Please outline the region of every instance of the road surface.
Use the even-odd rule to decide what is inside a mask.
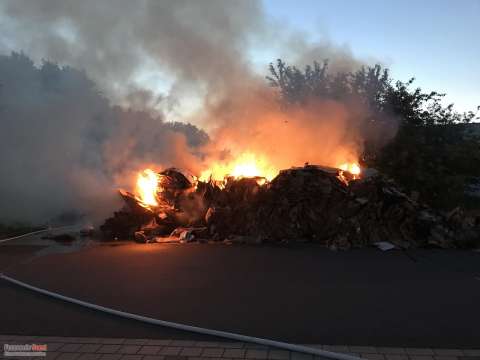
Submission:
[[[97,304],[164,320],[289,342],[414,347],[477,347],[480,332],[480,253],[471,251],[420,250],[406,254],[400,251],[381,252],[375,249],[354,250],[346,252],[332,252],[316,246],[283,247],[192,244],[119,244],[94,246],[69,253],[56,253],[30,258],[36,247],[0,246],[0,263],[6,274],[37,286]],[[47,335],[158,338],[203,338],[199,336],[146,325],[101,314],[24,290],[0,281],[0,296],[2,304],[0,311],[0,333]]]

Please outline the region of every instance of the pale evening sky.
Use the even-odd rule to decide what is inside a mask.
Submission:
[[[352,1],[342,0],[333,1],[309,0],[263,0],[265,11],[268,15],[306,32],[315,39],[326,37],[334,44],[348,46],[356,57],[377,59],[391,68],[393,76],[401,80],[406,80],[413,76],[417,79],[416,84],[426,90],[434,90],[448,93],[447,101],[455,103],[458,110],[474,110],[480,103],[480,0],[411,0],[395,1],[373,0]]]

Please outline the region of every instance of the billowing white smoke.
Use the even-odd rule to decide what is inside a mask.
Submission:
[[[356,135],[350,123],[352,116],[342,104],[311,105],[310,110],[282,115],[264,78],[253,71],[247,55],[255,44],[273,44],[280,54],[294,54],[299,63],[329,58],[332,69],[346,70],[360,66],[347,50],[324,44],[319,46],[309,44],[293,32],[279,31],[264,14],[259,0],[164,1],[148,0],[49,0],[27,1],[5,0],[0,5],[0,52],[23,51],[37,62],[37,68],[23,55],[3,56],[0,60],[0,126],[0,220],[44,221],[64,211],[75,210],[99,219],[116,206],[116,186],[131,186],[133,173],[143,166],[153,165],[157,167],[173,165],[197,172],[221,151],[258,150],[268,137],[283,141],[283,154],[275,143],[269,147],[275,149],[277,166],[298,165],[291,162],[318,161],[326,158],[333,148],[350,146]],[[207,153],[200,162],[196,155],[206,136],[195,128],[165,123],[160,111],[182,103],[182,97],[194,95],[201,109],[190,119],[212,131],[212,142],[201,150]],[[152,90],[156,83],[148,77],[157,73],[168,80],[169,87],[163,96]],[[82,70],[99,86],[97,90],[84,74],[70,68],[61,70],[50,64],[40,65],[43,58]],[[112,108],[106,98],[97,94],[100,90],[115,104],[132,107],[135,111]],[[285,144],[291,133],[293,142]]]
[[[204,134],[191,126],[163,122],[162,117],[154,117],[145,112],[129,111],[112,107],[82,72],[67,68],[63,70],[48,62],[38,69],[25,55],[14,54],[10,56],[0,56],[0,78],[2,82],[0,97],[0,164],[1,168],[0,189],[0,221],[43,222],[66,212],[88,215],[90,219],[99,220],[118,206],[115,188],[132,184],[133,173],[146,164],[187,166],[193,162],[189,143],[199,145],[206,141]]]

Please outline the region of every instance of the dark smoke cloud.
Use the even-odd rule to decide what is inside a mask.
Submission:
[[[346,48],[338,48],[327,41],[313,44],[305,40],[302,34],[273,22],[265,16],[259,0],[177,0],[173,1],[141,0],[136,1],[124,0],[7,0],[0,3],[0,52],[23,51],[36,62],[36,68],[25,55],[4,56],[0,58],[1,110],[0,156],[2,176],[0,180],[0,218],[43,221],[65,210],[75,209],[99,218],[116,206],[114,190],[116,186],[131,187],[135,172],[145,166],[159,167],[173,165],[198,173],[204,164],[197,155],[202,151],[207,151],[207,155],[222,152],[238,137],[237,151],[259,148],[263,138],[274,132],[261,125],[264,112],[269,114],[269,122],[274,127],[276,117],[284,117],[276,107],[264,78],[253,70],[247,55],[253,46],[271,47],[280,55],[292,56],[293,62],[301,65],[314,60],[330,59],[331,70],[353,69],[361,65]],[[163,112],[182,105],[182,97],[195,94],[201,107],[194,117],[197,125],[203,125],[219,136],[227,134],[226,139],[216,137],[205,149],[206,135],[193,126],[165,123]],[[337,144],[353,138],[342,104],[330,104],[319,114],[321,118],[333,117],[340,126],[332,142]],[[138,81],[146,72],[159,73],[171,81],[165,93],[160,93],[152,83]],[[299,125],[305,137],[312,131],[331,131],[331,125]],[[58,68],[52,63],[41,64],[41,58],[85,71],[88,76],[71,68]],[[295,114],[310,124],[316,123],[314,114]],[[289,136],[282,124],[278,130],[284,139]],[[124,108],[112,107],[107,98]],[[297,154],[292,159],[303,159],[302,154]],[[266,101],[257,100],[265,94]],[[249,137],[255,140],[249,145]]]
[[[26,51],[35,61],[43,58],[85,70],[109,95],[119,101],[129,94],[137,75],[146,70],[164,72],[173,82],[170,95],[181,97],[182,93],[196,87],[201,94],[209,94],[211,101],[223,96],[233,86],[251,86],[252,79],[256,77],[251,70],[246,54],[252,46],[271,47],[277,53],[300,65],[316,60],[330,59],[332,69],[338,68],[344,70],[348,67],[358,67],[361,63],[353,57],[347,48],[334,46],[326,40],[315,43],[308,42],[304,33],[288,28],[287,24],[278,24],[265,16],[259,0],[214,0],[202,1],[184,0],[168,1],[144,0],[133,1],[125,0],[42,0],[38,1],[6,0],[0,6],[5,21],[0,29],[4,36],[0,38],[0,49]],[[263,74],[256,79],[262,81]]]
[[[130,187],[139,168],[152,165],[186,167],[193,163],[191,149],[208,141],[207,135],[189,124],[165,123],[161,117],[154,117],[150,113],[123,109],[111,106],[106,98],[100,95],[92,82],[82,72],[69,68],[62,68],[47,62],[38,69],[26,55],[14,54],[10,56],[0,56],[0,76],[1,82],[0,105],[0,160],[1,168],[0,189],[0,221],[18,221],[43,222],[66,212],[74,211],[81,214],[86,214],[93,220],[101,219],[119,205],[115,191],[115,187]]]
[[[84,1],[68,0],[14,1],[3,2],[4,18],[9,18],[9,23],[1,27],[4,35],[2,47],[25,50],[36,59],[45,58],[84,69],[112,95],[122,95],[126,85],[132,82],[137,74],[146,68],[147,63],[152,64],[155,70],[165,72],[175,79],[175,89],[180,92],[186,84],[190,88],[195,85],[199,87],[220,88],[227,86],[232,78],[239,80],[244,72],[248,72],[243,53],[253,35],[262,33],[263,17],[260,2],[247,0],[169,1],[88,0]]]

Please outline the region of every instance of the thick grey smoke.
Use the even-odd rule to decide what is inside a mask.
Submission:
[[[239,87],[251,86],[252,78],[262,81],[264,73],[258,77],[252,72],[247,54],[253,47],[272,48],[275,53],[301,65],[316,60],[330,59],[332,69],[350,70],[360,65],[347,48],[334,46],[325,41],[318,43],[309,43],[303,33],[289,29],[286,24],[278,24],[266,17],[258,0],[211,0],[205,1],[183,0],[139,0],[134,2],[127,0],[42,0],[36,1],[8,0],[0,3],[0,10],[3,14],[0,29],[0,50],[24,51],[35,60],[46,59],[86,70],[89,76],[101,86],[106,93],[117,101],[123,101],[131,92],[132,87],[138,86],[137,80],[146,72],[160,72],[170,81],[169,96],[180,97],[185,93],[197,92],[209,96],[209,101],[219,101],[232,86]],[[144,81],[142,87],[153,86]]]
[[[23,50],[35,59],[44,58],[86,70],[91,77],[107,90],[110,95],[124,95],[126,85],[132,83],[141,72],[150,69],[161,71],[174,80],[173,90],[180,91],[185,87],[218,88],[231,84],[232,76],[240,80],[244,72],[248,72],[244,51],[254,35],[259,36],[263,33],[263,14],[258,1],[244,0],[225,1],[221,0],[197,1],[186,0],[170,1],[88,0],[84,1],[64,0],[16,1],[3,2],[3,18],[8,19],[0,29],[4,35],[0,44],[4,49]]]
[[[150,68],[164,73],[174,79],[169,96],[180,95],[186,86],[211,94],[221,94],[234,76],[239,80],[243,72],[249,73],[241,54],[253,33],[261,32],[262,18],[258,2],[252,1],[135,1],[69,1],[44,0],[40,1],[6,1],[1,4],[0,50],[7,54],[10,50],[23,51],[38,62],[43,58],[85,70],[114,101],[127,104],[140,112],[112,110],[106,99],[95,96],[87,79],[73,70],[51,71],[58,79],[48,79],[48,65],[36,70],[25,56],[3,57],[1,66],[2,104],[0,146],[0,159],[2,163],[0,220],[43,221],[63,211],[74,209],[81,212],[111,211],[115,204],[114,187],[124,185],[132,186],[134,172],[140,167],[151,165],[162,166],[175,165],[196,171],[191,148],[205,141],[205,135],[192,127],[163,123],[157,108],[166,102],[147,88],[141,88],[134,82],[137,76]],[[48,89],[49,81],[58,88]]]
[[[287,31],[266,18],[259,0],[177,0],[173,1],[141,0],[136,1],[124,0],[5,0],[0,5],[0,52],[23,51],[28,57],[19,54],[0,57],[0,81],[2,85],[0,99],[0,158],[2,175],[0,181],[0,220],[44,221],[61,212],[73,209],[100,218],[115,207],[115,186],[132,186],[134,172],[147,165],[184,167],[195,173],[202,169],[197,155],[207,136],[193,126],[166,123],[162,113],[183,104],[183,97],[195,97],[201,109],[195,113],[196,124],[206,125],[215,135],[227,134],[226,138],[216,139],[206,148],[210,155],[222,150],[238,137],[241,151],[257,148],[273,129],[261,126],[264,111],[273,127],[277,116],[282,116],[275,107],[263,77],[252,70],[248,55],[254,46],[270,44],[279,55],[294,54],[294,61],[299,64],[329,58],[333,69],[351,69],[361,65],[345,48],[340,49],[327,43],[311,44],[294,31]],[[320,117],[338,117],[341,126],[331,146],[335,147],[346,138],[350,140],[347,116],[332,111],[342,106],[332,105]],[[158,77],[169,85],[158,92]],[[41,58],[60,64],[60,69],[51,63],[41,64]],[[313,123],[312,114],[297,115]],[[113,108],[107,99],[114,103],[131,109]],[[288,137],[288,130],[281,128],[282,138]],[[307,135],[311,132],[307,124],[302,131]],[[253,131],[256,142],[248,144]],[[324,131],[322,126],[315,125],[314,131]],[[264,94],[267,100],[261,101],[256,97]],[[86,70],[86,74],[65,66]],[[296,161],[304,156],[293,156]]]
[[[0,217],[2,221],[16,220],[42,222],[65,212],[75,211],[99,220],[118,205],[114,189],[118,186],[132,186],[134,173],[140,167],[155,164],[159,166],[189,166],[193,163],[191,149],[208,141],[207,135],[190,125],[169,123],[146,112],[124,110],[110,105],[106,98],[100,95],[92,82],[82,72],[69,68],[62,69],[51,63],[45,63],[37,69],[29,58],[18,53],[8,56],[0,56],[0,77],[2,86],[0,96],[0,162],[1,166],[0,193]]]

